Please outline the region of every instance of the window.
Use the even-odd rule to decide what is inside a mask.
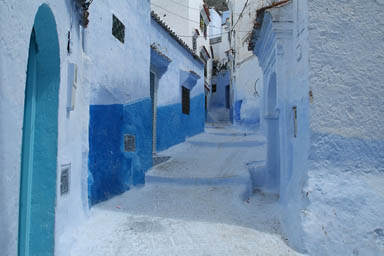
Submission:
[[[204,30],[204,26],[205,24],[202,14],[200,14],[200,28],[203,33]]]
[[[207,75],[207,63],[204,67],[204,76],[206,79]]]
[[[217,88],[216,84],[212,84],[212,93],[215,93],[216,91],[216,86]]]
[[[113,23],[112,32],[113,36],[117,39],[122,43],[124,43],[125,33],[125,26],[114,14],[113,16]]]
[[[124,136],[124,151],[127,152],[134,152],[136,147],[135,142],[135,137],[134,135],[126,134]]]
[[[182,87],[182,113],[188,115],[190,114],[190,90],[187,88],[183,86]]]
[[[200,16],[200,30],[204,33],[204,37],[207,38],[207,26],[205,22],[204,23],[204,19],[201,13]]]
[[[197,36],[193,36],[192,40],[193,48],[193,52],[196,52],[197,48]]]
[[[230,86],[228,85],[227,84],[225,93],[226,99],[226,108],[229,109],[230,107]]]

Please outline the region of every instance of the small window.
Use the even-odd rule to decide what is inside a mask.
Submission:
[[[212,84],[212,93],[215,93],[216,91],[216,84]]]
[[[200,28],[203,33],[204,31],[204,26],[205,24],[202,14],[200,14]]]
[[[118,39],[121,43],[124,43],[125,33],[125,26],[114,14],[113,16],[113,22],[112,33],[114,37]]]
[[[197,36],[193,36],[192,40],[193,48],[193,52],[196,52],[197,50]]]
[[[190,90],[182,86],[182,113],[188,115],[190,114]]]

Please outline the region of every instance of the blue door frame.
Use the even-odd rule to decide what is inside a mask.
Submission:
[[[58,117],[58,101],[60,78],[60,64],[59,47],[55,19],[48,5],[43,4],[37,12],[30,40],[24,110],[23,137],[21,169],[19,215],[19,235],[18,252],[19,256],[54,256],[54,235],[56,192]]]

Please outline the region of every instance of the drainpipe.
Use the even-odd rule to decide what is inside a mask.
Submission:
[[[83,100],[86,107],[88,106],[87,113],[89,113],[90,99],[90,84],[91,86],[90,75],[91,59],[87,56],[88,50],[88,34],[89,32],[87,28],[89,23],[89,8],[93,0],[74,0],[78,8],[79,22],[81,26],[81,44],[82,48],[81,65],[81,83],[83,94]],[[83,157],[82,161],[81,188],[81,195],[83,203],[83,208],[85,216],[89,216],[89,210],[90,206],[88,200],[88,190],[89,192],[88,183],[89,174],[88,171],[88,157],[89,151],[88,132],[89,114],[87,120],[82,120],[84,129],[87,129],[82,133],[87,136],[82,137],[82,153]]]

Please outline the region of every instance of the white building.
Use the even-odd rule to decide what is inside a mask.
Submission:
[[[256,10],[260,8],[267,1],[253,0],[229,0],[229,7],[231,11],[231,36],[232,34],[231,46],[234,50],[234,59],[232,63],[232,81],[234,85],[235,122],[244,125],[256,125],[264,121],[260,116],[260,110],[262,106],[262,102],[263,76],[257,58],[249,48],[249,43],[251,39],[254,22],[256,18]]]
[[[212,9],[210,10],[208,5],[202,0],[184,0],[180,1],[172,0],[151,0],[151,8],[165,23],[169,25],[170,29],[174,31],[205,63],[205,69],[204,76],[207,99],[207,105],[209,105],[209,91],[211,90],[212,68],[212,55],[213,51],[210,44],[211,33],[216,32],[211,29],[211,11],[215,11]],[[220,26],[217,27],[220,31]]]
[[[384,78],[384,52],[383,37],[384,3],[380,1],[349,1],[341,3],[337,0],[322,1],[308,0],[282,0],[267,4],[258,10],[251,44],[263,70],[264,84],[262,115],[268,138],[267,167],[259,171],[255,180],[263,189],[279,192],[282,209],[282,226],[290,244],[299,250],[310,255],[382,255],[384,251],[384,204],[383,197],[384,177],[383,172],[384,160],[384,127],[382,117],[384,88],[382,82]]]

